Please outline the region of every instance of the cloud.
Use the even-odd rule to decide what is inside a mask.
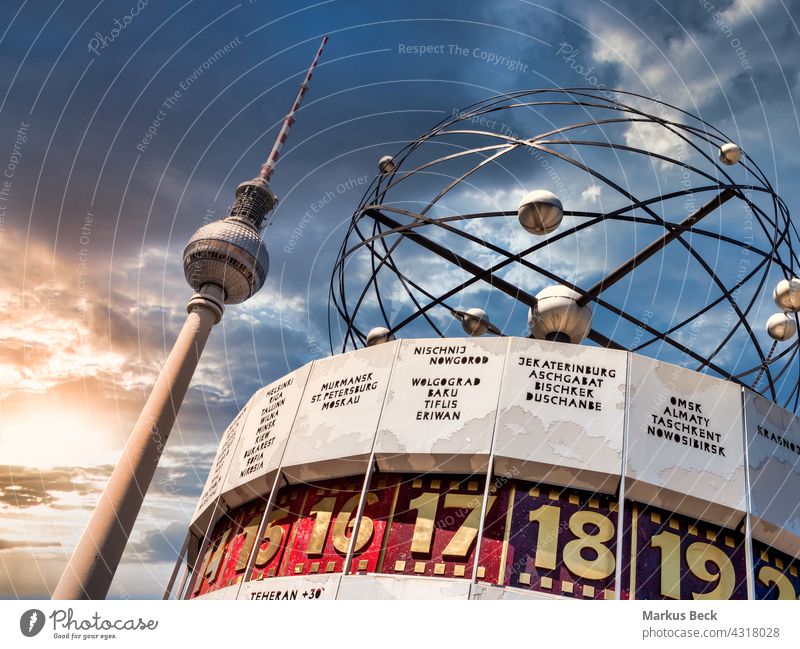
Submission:
[[[136,562],[149,561],[175,561],[181,549],[187,533],[187,525],[183,522],[172,522],[162,529],[149,530],[136,542],[131,544],[130,550],[126,554],[127,560]]]
[[[745,88],[738,81],[757,77],[763,85],[763,73],[785,73],[791,80],[799,66],[787,52],[797,49],[796,34],[779,26],[787,21],[787,8],[781,3],[738,0],[728,3],[675,3],[656,6],[631,0],[614,3],[613,11],[600,4],[581,7],[581,20],[590,34],[589,46],[592,60],[597,64],[615,65],[620,89],[643,92],[647,96],[659,95],[665,100],[682,107],[698,110],[721,98],[737,110],[746,108],[750,101],[742,96],[741,90],[754,99],[753,87]]]
[[[57,503],[65,493],[73,493],[79,496],[98,494],[110,475],[113,467],[108,465],[93,467],[57,467],[47,470],[42,470],[19,466],[2,465],[0,469],[0,504],[6,507],[25,508],[41,505],[51,505]]]
[[[62,545],[58,542],[52,541],[19,540],[9,540],[0,538],[0,551],[22,548],[43,547],[59,547]]]
[[[580,197],[583,202],[588,203],[597,203],[600,198],[602,191],[602,186],[595,184],[591,184],[582,192]]]
[[[49,599],[49,598],[63,571],[64,565],[63,559],[18,549],[12,549],[0,553],[0,593],[18,598],[36,598]]]

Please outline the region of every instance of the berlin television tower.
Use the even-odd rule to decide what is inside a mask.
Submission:
[[[221,320],[225,304],[240,304],[253,295],[264,285],[268,270],[268,254],[260,235],[268,214],[278,201],[268,185],[275,165],[328,37],[325,35],[290,110],[285,118],[272,150],[257,177],[238,186],[235,193],[235,202],[226,218],[203,226],[193,235],[183,253],[185,276],[195,293],[187,304],[187,318],[131,434],[121,457],[53,594],[53,599],[100,599],[105,598],[179,409],[213,325]]]

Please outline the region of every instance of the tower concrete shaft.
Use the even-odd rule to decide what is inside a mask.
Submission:
[[[189,300],[187,318],[125,446],[122,456],[117,464],[53,594],[53,599],[102,599],[106,597],[145,496],[198,362],[212,328],[222,318],[224,294],[221,287],[207,283]]]
[[[327,35],[323,40],[280,132],[270,155],[259,176],[237,187],[235,202],[226,218],[202,226],[192,236],[183,253],[184,274],[189,285],[197,291],[187,305],[188,317],[136,424],[96,508],[53,594],[53,599],[98,599],[106,596],[174,422],[212,327],[221,320],[225,304],[239,304],[253,296],[263,285],[267,276],[269,260],[266,248],[260,234],[266,215],[275,207],[276,199],[267,182],[325,44]]]

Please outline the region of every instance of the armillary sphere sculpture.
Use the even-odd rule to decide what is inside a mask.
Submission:
[[[576,344],[582,342],[638,352],[743,384],[796,411],[800,394],[797,323],[800,300],[796,230],[786,205],[759,166],[731,136],[683,109],[633,93],[581,88],[518,91],[490,98],[453,113],[394,155],[381,157],[377,174],[349,223],[331,279],[329,320],[332,348],[351,349],[400,337],[445,336],[458,320],[468,335],[520,334],[528,322],[527,336]],[[497,325],[486,313],[504,314]]]

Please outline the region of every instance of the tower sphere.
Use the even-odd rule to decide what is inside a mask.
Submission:
[[[787,311],[796,312],[800,311],[800,279],[796,278],[788,279],[783,279],[777,284],[773,292],[773,298],[778,308],[785,312]]]
[[[479,308],[472,308],[464,312],[461,318],[462,327],[467,334],[474,337],[485,335],[490,329],[491,323],[485,311]]]
[[[588,306],[581,306],[576,303],[581,294],[559,284],[544,289],[536,295],[537,305],[529,310],[529,322],[530,334],[533,338],[561,342],[580,343],[590,331],[592,322],[592,309]]]
[[[784,341],[788,340],[794,336],[797,328],[794,319],[790,316],[783,313],[778,313],[773,315],[768,319],[766,327],[770,337],[777,341]]]
[[[518,215],[519,221],[523,228],[532,234],[544,235],[556,230],[563,220],[563,206],[559,198],[549,191],[540,189],[529,192],[523,197],[518,207]]]
[[[233,217],[230,217],[205,225],[198,229],[187,244],[183,254],[185,276],[187,281],[195,290],[199,290],[204,284],[215,284],[222,287],[225,293],[224,304],[237,304],[245,301],[259,290],[265,282],[269,265],[268,253],[258,231],[249,221]]]
[[[738,145],[729,142],[722,145],[719,150],[719,158],[722,163],[728,165],[735,165],[741,158],[741,151]]]

